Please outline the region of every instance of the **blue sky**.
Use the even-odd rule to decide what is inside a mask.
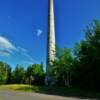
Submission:
[[[2,60],[6,62],[12,66],[13,67],[17,64],[21,65],[26,66],[33,63],[40,63],[41,61],[45,63],[46,55],[46,43],[48,27],[48,0],[0,0],[0,60]],[[55,0],[55,19],[56,35],[56,39],[57,45],[61,46],[62,47],[68,47],[72,49],[74,48],[75,43],[80,41],[80,40],[84,38],[84,30],[87,25],[92,22],[93,19],[100,19],[100,0]]]

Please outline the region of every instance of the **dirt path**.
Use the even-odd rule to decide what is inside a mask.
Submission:
[[[43,94],[35,93],[24,92],[20,92],[5,90],[0,90],[0,100],[93,100],[91,99],[83,99],[79,98],[67,97],[56,96]]]

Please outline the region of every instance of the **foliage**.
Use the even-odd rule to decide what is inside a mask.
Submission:
[[[1,62],[0,63],[0,84],[2,84],[6,83],[6,82],[8,78],[9,68],[10,68],[9,65],[5,64],[7,63]]]
[[[6,84],[11,84],[12,82],[12,67],[11,69],[10,65],[8,65],[7,70],[7,75]]]
[[[76,47],[75,52],[76,56],[75,59],[75,68],[73,77],[74,77],[73,81],[79,86],[84,88],[93,89],[100,89],[100,85],[99,87],[100,81],[100,22],[96,20],[95,20],[93,24],[88,27],[85,32],[86,33],[86,37],[85,40],[81,41]]]
[[[71,52],[71,50],[67,48],[63,49],[60,51],[64,51],[59,54],[57,55],[59,55],[55,61],[54,60],[53,65],[51,69],[51,74],[56,82],[61,85],[64,85],[69,86],[70,85],[71,75],[71,71],[72,67],[73,59]]]
[[[25,76],[24,78],[25,74],[24,68],[18,65],[17,65],[14,71],[12,72],[13,76],[13,82],[16,83],[23,83]]]
[[[34,84],[32,83],[36,84],[34,83],[39,84],[43,84],[44,82],[44,81],[45,74],[43,70],[43,66],[42,62],[39,66],[39,64],[33,64],[33,65],[28,67],[25,74],[26,74],[27,80],[27,82],[30,84]]]

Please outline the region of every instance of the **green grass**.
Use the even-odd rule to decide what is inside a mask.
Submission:
[[[19,91],[34,92],[42,93],[47,94],[59,95],[63,96],[72,97],[87,98],[100,98],[100,93],[94,92],[83,90],[73,88],[61,87],[56,86],[52,87],[40,86],[33,85],[35,86],[20,84],[13,84],[11,85],[1,85],[0,88],[1,90],[5,90],[3,89],[7,90],[8,88],[8,90]]]
[[[0,89],[6,89],[4,90],[8,89],[6,90],[12,90],[16,91],[17,90],[24,91],[28,91],[32,92],[35,91],[33,92],[38,91],[38,87],[36,86],[27,85],[23,84],[12,84],[10,85],[2,85],[1,84]]]

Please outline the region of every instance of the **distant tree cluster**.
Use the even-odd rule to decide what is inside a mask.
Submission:
[[[0,84],[32,84],[30,85],[35,84],[44,84],[44,81],[45,73],[43,69],[43,64],[34,64],[27,67],[27,69],[24,69],[22,66],[18,65],[14,68],[16,69],[11,70],[13,69],[7,64],[1,61],[0,64]]]
[[[76,44],[73,52],[68,48],[60,49],[62,48],[57,48],[57,57],[55,61],[53,63],[50,70],[49,74],[52,78],[56,85],[58,85],[70,87],[74,86],[75,87],[87,89],[96,90],[100,90],[100,22],[96,20],[95,20],[92,25],[91,25],[86,28],[85,35],[85,39]],[[43,70],[43,64],[34,64],[30,66],[27,67],[27,69],[25,69],[22,67],[18,65],[17,65],[15,69],[13,71],[11,68],[8,64],[1,62],[0,63],[0,84],[7,84],[16,83],[35,84],[44,84],[45,74],[45,73]]]

